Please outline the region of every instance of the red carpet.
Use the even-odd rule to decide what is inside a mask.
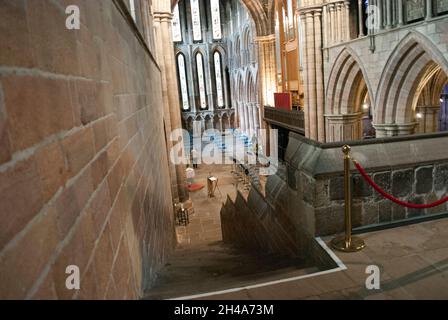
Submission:
[[[194,183],[190,185],[189,184],[188,189],[191,193],[192,192],[200,190],[205,187],[203,186],[205,185],[198,183]]]

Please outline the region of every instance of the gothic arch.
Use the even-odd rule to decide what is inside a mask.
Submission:
[[[448,75],[448,63],[444,56],[432,42],[423,35],[417,32],[412,31],[403,38],[391,54],[382,73],[376,98],[376,103],[375,120],[377,124],[407,124],[412,125],[415,121],[415,109],[420,93],[423,89],[428,81],[432,78],[431,73],[435,74],[439,69]]]
[[[336,58],[328,80],[326,94],[326,114],[349,114],[359,112],[364,97],[368,92],[372,105],[374,105],[373,97],[371,87],[365,72],[364,67],[359,58],[354,51],[347,47]]]

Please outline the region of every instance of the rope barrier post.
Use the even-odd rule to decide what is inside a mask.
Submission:
[[[357,237],[352,237],[352,224],[351,217],[352,201],[351,188],[350,165],[350,159],[351,161],[350,153],[351,149],[349,145],[345,145],[341,148],[344,154],[344,187],[345,209],[345,235],[335,237],[331,242],[332,247],[338,251],[349,252],[356,252],[361,250],[366,246],[363,240]]]

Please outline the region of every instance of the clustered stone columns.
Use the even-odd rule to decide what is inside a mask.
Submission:
[[[164,1],[160,0],[154,2],[154,25],[156,40],[156,54],[158,62],[162,72],[162,90],[164,105],[164,111],[165,127],[168,138],[171,134],[171,130],[182,128],[176,74],[176,66],[173,47],[172,46],[171,35],[172,15],[169,1]],[[186,188],[185,167],[183,164],[173,165],[170,160],[170,167],[172,186],[173,197],[183,201],[187,200],[189,196]],[[168,151],[172,146],[172,142],[168,140]]]
[[[324,107],[323,72],[322,67],[323,63],[322,58],[322,24],[321,20],[322,16],[322,7],[305,8],[304,10],[298,10],[301,17],[302,29],[304,32],[304,66],[306,66],[304,70],[305,120],[305,135],[311,139],[321,141],[325,141],[324,114]],[[334,21],[338,21],[336,17]]]
[[[259,108],[259,104],[252,102],[246,103],[239,103],[238,106],[239,119],[240,123],[239,125],[240,129],[244,132],[249,136],[251,136],[258,133],[258,129],[260,129]]]
[[[323,42],[325,47],[338,43],[349,40],[350,38],[349,23],[350,19],[349,12],[350,5],[349,1],[343,1],[327,3],[322,7],[322,9],[323,38],[324,36]]]
[[[255,41],[258,43],[258,53],[259,73],[260,81],[259,79],[260,104],[256,104],[257,112],[256,111],[259,127],[261,129],[265,129],[269,132],[269,126],[263,121],[260,120],[264,118],[264,106],[274,106],[274,93],[277,89],[276,83],[276,61],[275,38],[275,34],[257,37]],[[260,143],[268,156],[270,153],[269,139],[267,139],[268,135],[261,135]]]

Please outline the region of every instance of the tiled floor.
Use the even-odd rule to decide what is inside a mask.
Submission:
[[[356,253],[345,253],[335,252],[348,269],[275,285],[229,293],[224,296],[216,295],[207,297],[203,299],[346,299],[448,299],[448,219],[442,219],[414,225],[379,231],[361,235],[365,239],[367,246],[363,251]],[[368,275],[365,268],[370,265],[377,265],[380,270],[380,289],[367,290],[365,284]]]

